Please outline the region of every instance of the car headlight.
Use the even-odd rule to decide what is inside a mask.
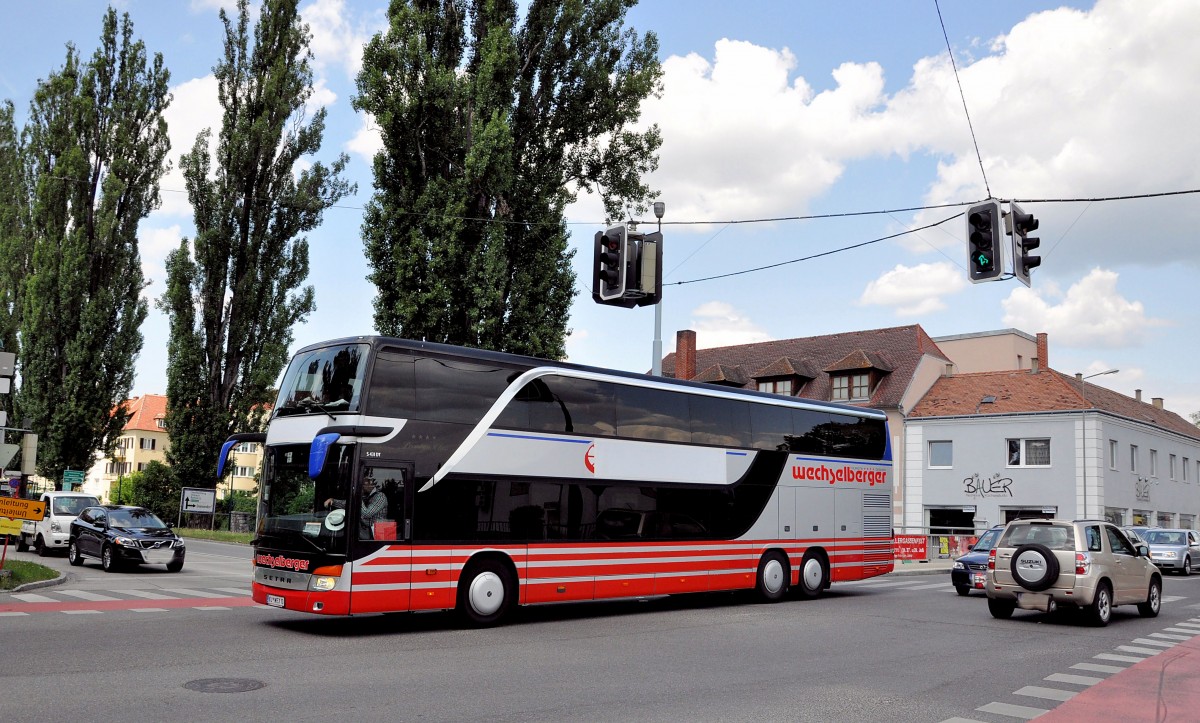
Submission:
[[[1158,554],[1161,558],[1174,559],[1177,557],[1177,553],[1174,551],[1160,551]]]
[[[173,547],[178,548],[185,548],[185,542],[182,538],[178,538],[173,542]]]
[[[114,538],[114,543],[119,546],[132,547],[138,547],[137,542],[132,538],[127,537],[123,536],[118,536]]]
[[[50,526],[51,532],[61,532],[62,530],[60,523],[56,520],[52,520]]]
[[[964,564],[959,561],[955,561],[953,564],[953,569],[957,570],[961,570],[966,569]]]

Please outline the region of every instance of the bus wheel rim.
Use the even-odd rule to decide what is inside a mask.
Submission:
[[[778,592],[783,588],[784,580],[784,573],[782,564],[776,559],[772,559],[767,561],[763,571],[763,583],[764,587],[768,592],[773,594]]]
[[[505,591],[503,582],[497,574],[489,571],[481,573],[473,578],[470,584],[468,592],[468,599],[472,609],[479,615],[486,616],[493,614],[500,609],[504,602]]]
[[[823,577],[823,569],[820,561],[814,557],[808,559],[804,564],[802,570],[803,583],[806,589],[812,590],[816,590],[820,588]]]

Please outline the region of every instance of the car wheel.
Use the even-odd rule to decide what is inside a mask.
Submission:
[[[782,553],[775,549],[764,554],[761,559],[758,568],[756,586],[756,591],[760,599],[764,602],[776,602],[784,598],[787,592],[790,579],[790,571],[787,559]]]
[[[69,563],[73,566],[80,566],[83,562],[83,558],[78,549],[77,543],[74,539],[69,542],[67,557]]]
[[[458,611],[474,626],[489,626],[498,623],[510,609],[515,601],[517,587],[508,567],[497,559],[483,559],[470,565],[459,580],[458,591]]]
[[[1097,589],[1095,598],[1092,603],[1087,609],[1087,614],[1089,619],[1092,624],[1098,627],[1102,627],[1107,626],[1111,616],[1112,606],[1112,593],[1107,583],[1101,583]]]
[[[45,544],[44,537],[40,534],[36,536],[35,545],[35,549],[39,557],[47,557],[50,553],[49,547]]]
[[[18,552],[24,552],[28,550],[29,546],[26,536],[22,532],[18,537],[16,548]]]
[[[183,567],[183,560],[178,560],[167,563],[166,568],[168,571],[173,573],[181,571]]]
[[[1161,607],[1161,590],[1162,584],[1160,579],[1153,579],[1150,584],[1146,601],[1138,604],[1138,611],[1142,617],[1157,617]]]
[[[988,598],[988,603],[989,611],[994,618],[1001,619],[1006,619],[1011,618],[1016,606],[1014,600]]]
[[[969,596],[971,589],[969,586],[955,586],[955,590],[959,596]]]
[[[825,589],[829,579],[829,569],[825,556],[819,552],[811,551],[806,553],[801,562],[798,591],[802,597],[808,599],[814,599],[820,596]]]
[[[111,545],[105,545],[102,550],[101,555],[101,564],[104,571],[108,572],[112,572],[116,570],[118,565],[115,553]]]
[[[1048,589],[1057,581],[1060,571],[1059,563],[1052,550],[1041,544],[1031,543],[1022,545],[1015,550],[1010,565],[1010,571],[1017,583],[1027,590],[1038,592]]]
[[[1191,567],[1190,556],[1186,556],[1183,562],[1183,566],[1181,572],[1182,575],[1186,576],[1190,576],[1192,571]]]

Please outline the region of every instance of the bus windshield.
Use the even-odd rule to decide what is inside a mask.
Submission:
[[[277,416],[315,413],[352,412],[359,408],[368,344],[347,344],[317,349],[297,355],[291,362],[284,376],[275,408]]]
[[[325,501],[331,499],[346,500],[349,493],[348,464],[330,464],[330,470],[316,480],[309,479],[308,472],[309,445],[282,445],[268,448],[265,461],[258,528],[258,545],[268,540],[272,545],[284,549],[316,551],[345,554],[346,531],[351,525],[345,505],[325,507]],[[349,447],[338,446],[331,457],[336,460],[349,455]]]

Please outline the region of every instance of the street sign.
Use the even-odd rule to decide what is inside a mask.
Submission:
[[[40,501],[6,497],[0,497],[0,517],[6,517],[15,519],[36,520],[43,519],[46,504]]]
[[[5,518],[0,518],[0,535],[20,535],[22,524],[20,520]]]
[[[20,448],[18,444],[0,443],[0,467],[7,467],[8,463],[12,460],[15,455]]]
[[[182,491],[181,503],[180,508],[182,512],[195,513],[215,513],[215,490],[211,489],[195,488],[184,488]]]
[[[85,473],[81,470],[68,470],[63,471],[63,480],[64,486],[69,485],[73,488],[74,486],[83,485]]]

